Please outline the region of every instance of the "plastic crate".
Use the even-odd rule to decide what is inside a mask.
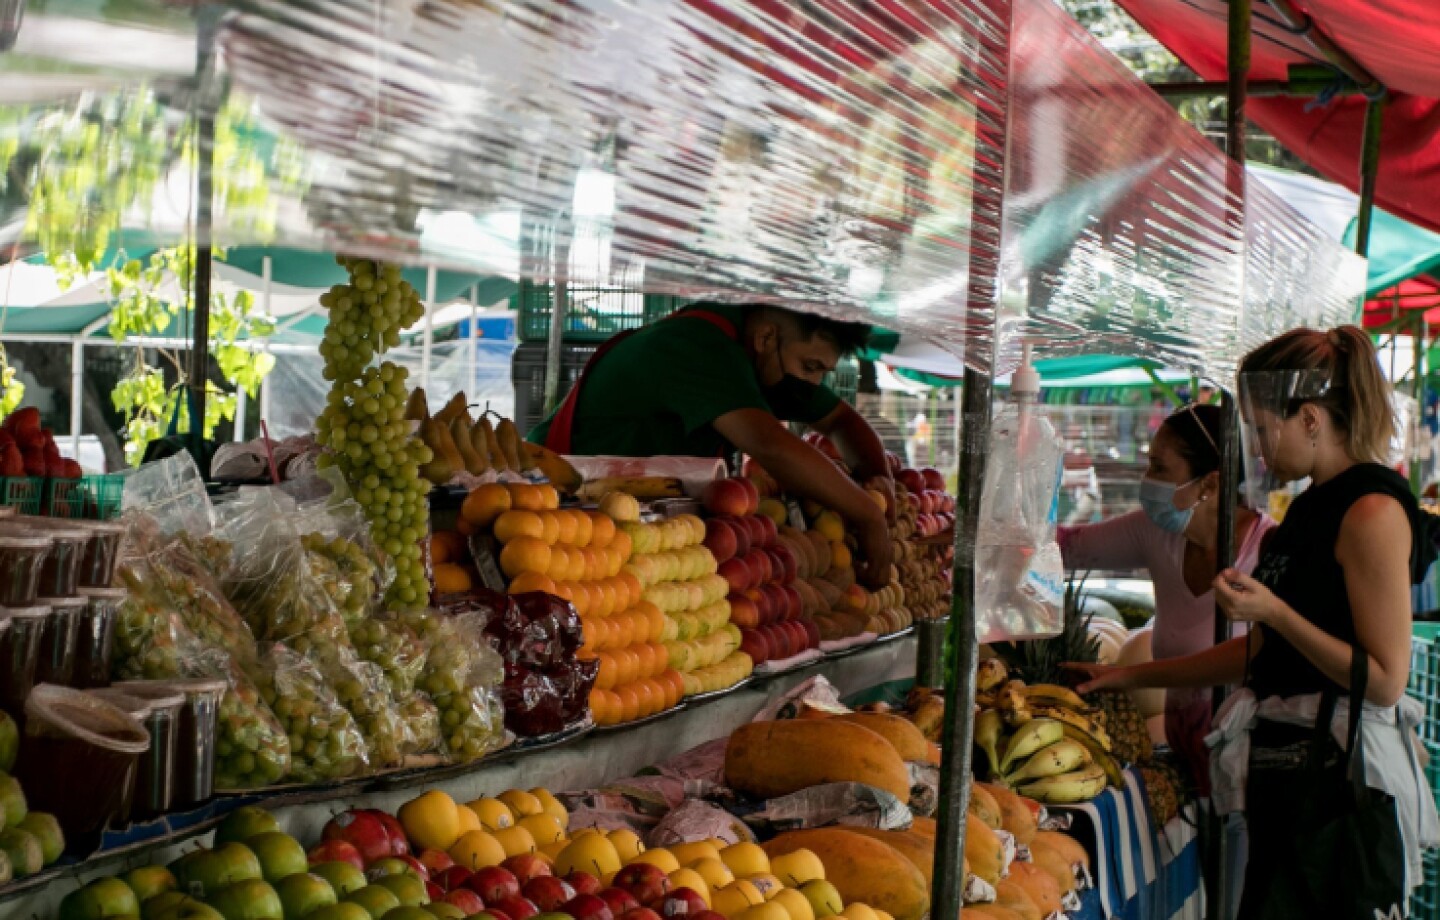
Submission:
[[[44,491],[45,480],[37,477],[0,477],[0,504],[15,507],[19,513],[33,515],[40,513]]]
[[[512,361],[512,381],[515,395],[514,408],[514,420],[522,436],[545,418],[544,389],[547,344],[543,343],[523,343],[516,348]],[[563,401],[598,346],[568,344],[562,347],[561,370],[557,397]]]
[[[1418,730],[1430,758],[1426,772],[1432,791],[1440,802],[1440,623],[1414,623],[1412,638],[1412,658],[1409,682],[1409,693],[1423,704],[1425,713]],[[1440,852],[1431,850],[1424,854],[1424,883],[1411,897],[1410,916],[1422,920],[1440,920]]]
[[[90,475],[77,480],[47,480],[42,512],[54,517],[73,519],[109,520],[120,516],[124,477],[116,475]]]
[[[579,343],[602,342],[620,332],[636,328],[671,314],[686,302],[680,298],[642,293],[618,288],[598,286],[568,287],[569,301],[562,333],[563,341]],[[551,285],[522,282],[512,300],[518,315],[517,335],[520,342],[544,342],[548,340],[553,310],[553,289]]]
[[[854,405],[858,394],[859,378],[859,361],[853,357],[845,357],[838,362],[835,370],[825,376],[823,383],[849,404]]]

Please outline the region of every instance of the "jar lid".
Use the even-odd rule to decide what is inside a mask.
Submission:
[[[36,597],[36,603],[47,606],[53,609],[84,608],[88,603],[87,597],[79,596],[71,596],[67,597]]]
[[[47,530],[67,530],[82,531],[88,536],[100,533],[123,533],[126,525],[116,522],[106,522],[84,519],[57,518],[34,515],[17,515],[11,523],[24,525]]]
[[[46,683],[35,686],[25,703],[26,736],[74,737],[99,748],[138,756],[149,748],[151,740],[147,729],[124,710],[104,699],[86,692]]]
[[[17,527],[23,527],[42,532],[44,535],[59,539],[88,540],[93,537],[92,532],[83,526],[81,521],[71,519],[57,518],[29,515],[20,515],[4,523]]]
[[[154,708],[161,710],[178,708],[186,703],[186,696],[176,684],[178,682],[162,681],[130,681],[113,684],[111,689],[147,702]]]
[[[128,597],[128,591],[124,588],[100,586],[96,587],[81,586],[76,589],[81,595],[89,600],[122,600]]]
[[[27,530],[15,529],[0,531],[0,550],[11,549],[47,549],[53,546],[54,541],[51,536],[26,529]]]
[[[178,679],[122,681],[112,685],[119,689],[132,688],[137,692],[147,692],[174,691],[184,694],[200,694],[225,692],[229,687],[229,682],[222,678],[178,678]]]
[[[151,715],[155,707],[149,701],[125,693],[114,687],[92,689],[84,691],[89,696],[103,700],[125,712],[138,721],[142,722]]]
[[[21,607],[0,607],[0,617],[15,619],[34,619],[49,616],[51,607],[40,604]]]

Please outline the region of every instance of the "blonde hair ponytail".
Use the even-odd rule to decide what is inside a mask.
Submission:
[[[1292,330],[1260,346],[1245,356],[1240,365],[1240,374],[1295,371],[1320,371],[1325,373],[1329,386],[1325,394],[1311,401],[1327,409],[1337,428],[1344,434],[1346,453],[1356,461],[1385,462],[1395,430],[1395,419],[1391,399],[1391,389],[1381,371],[1377,354],[1369,336],[1357,326],[1347,325],[1324,332],[1304,328]]]

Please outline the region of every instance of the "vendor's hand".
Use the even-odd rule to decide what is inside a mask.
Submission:
[[[1263,584],[1231,567],[1217,576],[1213,584],[1218,605],[1228,618],[1233,621],[1275,626],[1288,608]]]
[[[891,524],[895,522],[898,513],[894,479],[888,475],[871,477],[865,484],[866,490],[873,490],[882,494],[885,499],[885,510],[887,522]]]
[[[1133,672],[1127,667],[1094,663],[1076,662],[1066,662],[1061,665],[1063,669],[1079,675],[1084,675],[1086,679],[1076,687],[1076,693],[1085,694],[1100,690],[1112,689],[1121,690],[1134,688]]]
[[[894,549],[887,522],[877,507],[875,515],[866,518],[857,531],[860,559],[857,574],[861,583],[872,590],[879,590],[890,583]]]

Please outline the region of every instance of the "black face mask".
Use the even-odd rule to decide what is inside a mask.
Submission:
[[[775,385],[762,387],[762,394],[777,417],[783,420],[788,420],[803,417],[816,396],[820,386],[802,378],[786,372]]]

